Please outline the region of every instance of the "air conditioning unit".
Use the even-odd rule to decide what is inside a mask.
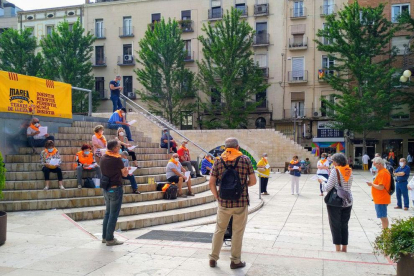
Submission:
[[[133,61],[133,56],[131,55],[124,55],[124,61]]]
[[[261,4],[263,5],[258,5],[257,8],[257,12],[260,13],[267,13],[268,9],[268,8],[267,4]]]
[[[314,112],[313,115],[315,117],[320,117],[320,113],[318,112]]]
[[[128,97],[134,99],[136,98],[136,93],[134,92],[128,92]]]

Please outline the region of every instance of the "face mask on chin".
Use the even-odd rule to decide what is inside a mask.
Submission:
[[[405,165],[405,163],[403,162],[399,162],[400,167],[404,167]]]
[[[175,161],[179,162],[179,158],[175,158],[174,157]]]

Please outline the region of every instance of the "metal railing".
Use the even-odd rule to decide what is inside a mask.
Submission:
[[[194,29],[193,25],[195,23],[191,20],[181,20],[179,23],[181,27],[183,33],[190,32],[194,32]]]
[[[75,90],[88,93],[88,116],[91,117],[92,115],[92,90],[81,88],[76,87],[72,87],[72,90]]]
[[[247,17],[248,15],[248,6],[246,5],[243,7],[236,7],[236,11],[237,10],[241,12],[241,15],[239,16],[243,17]]]
[[[337,75],[337,72],[334,70],[329,70],[329,68],[322,68],[324,69],[319,69],[318,72],[318,81],[322,82],[325,81],[325,77],[326,77]]]
[[[268,15],[269,13],[269,4],[255,4],[254,9],[254,16],[261,16]]]
[[[321,17],[326,16],[333,14],[335,14],[337,11],[337,5],[335,4],[331,4],[329,5],[324,5],[320,6],[320,15]]]
[[[258,34],[254,35],[253,40],[253,46],[262,46],[269,45],[269,41],[270,35],[267,33],[263,33],[265,34]]]
[[[92,60],[92,66],[95,67],[103,67],[107,66],[106,61],[106,57],[103,57],[99,58],[93,57]]]
[[[118,56],[118,60],[117,64],[120,66],[128,66],[135,65],[135,59],[133,55],[124,55],[122,56]]]
[[[91,32],[95,37],[97,39],[105,39],[106,37],[106,29],[104,28],[95,28],[97,29],[92,29]]]
[[[307,48],[308,46],[308,37],[304,37],[303,35],[302,39],[293,38],[289,38],[289,49],[298,49]]]
[[[186,62],[190,62],[194,61],[194,51],[184,51],[185,55],[184,60]]]
[[[119,27],[119,37],[134,37],[134,27],[132,26],[128,26],[130,27]]]
[[[126,104],[129,104],[131,108],[139,112],[140,109],[143,112],[152,119],[159,123],[163,127],[168,129],[168,136],[170,131],[172,131],[184,139],[191,143],[203,152],[213,157],[212,155],[198,144],[190,139],[184,135],[179,131],[173,127],[172,126],[171,124],[165,121],[154,115],[143,107],[138,104],[127,97],[121,93],[120,97],[124,100],[124,106],[126,106]],[[168,142],[168,152],[169,150],[169,144]],[[90,104],[92,104],[91,100],[90,99]]]
[[[299,70],[295,71],[289,71],[288,74],[288,82],[291,83],[298,83],[307,82],[308,80],[308,71],[306,70]]]
[[[259,67],[258,70],[262,72],[264,78],[267,79],[269,78],[269,68],[267,67]]]
[[[211,20],[217,20],[222,19],[223,15],[223,9],[221,8],[218,8],[214,9],[209,9],[208,12],[208,19]]]
[[[313,109],[311,108],[305,108],[301,107],[303,108],[290,109],[284,109],[284,119],[289,119],[298,118],[296,119],[305,118],[303,117],[309,118],[313,117]]]
[[[306,18],[307,16],[307,11],[306,7],[301,7],[303,8],[291,8],[290,11],[290,17],[291,19],[295,19]]]

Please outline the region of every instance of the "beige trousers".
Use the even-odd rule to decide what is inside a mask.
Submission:
[[[212,252],[209,256],[211,260],[218,260],[221,249],[222,248],[224,235],[230,220],[231,216],[233,216],[232,232],[231,253],[231,261],[237,264],[241,262],[241,256],[242,242],[245,229],[247,223],[248,211],[248,206],[237,208],[225,208],[220,206],[220,203],[217,212],[217,220],[215,232],[213,236],[212,243]]]

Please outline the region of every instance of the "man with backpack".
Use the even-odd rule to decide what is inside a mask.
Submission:
[[[377,157],[373,159],[373,164],[377,169],[377,174],[373,182],[367,182],[367,185],[372,187],[372,194],[373,200],[375,204],[375,209],[377,214],[377,218],[380,218],[382,223],[382,228],[385,229],[389,227],[389,222],[387,216],[387,208],[391,201],[391,195],[395,189],[392,184],[393,182],[392,176],[385,166],[385,162],[381,157]]]
[[[247,221],[249,200],[248,187],[255,185],[257,180],[250,159],[239,151],[239,146],[237,138],[228,138],[225,142],[226,149],[218,160],[215,161],[209,182],[210,189],[218,202],[216,229],[212,241],[212,252],[209,256],[209,263],[210,267],[216,267],[222,245],[223,245],[223,238],[231,217],[233,217],[231,255],[231,260],[230,269],[244,268],[246,263],[241,261],[241,255],[242,241]],[[219,191],[217,191],[216,182],[219,186]]]

